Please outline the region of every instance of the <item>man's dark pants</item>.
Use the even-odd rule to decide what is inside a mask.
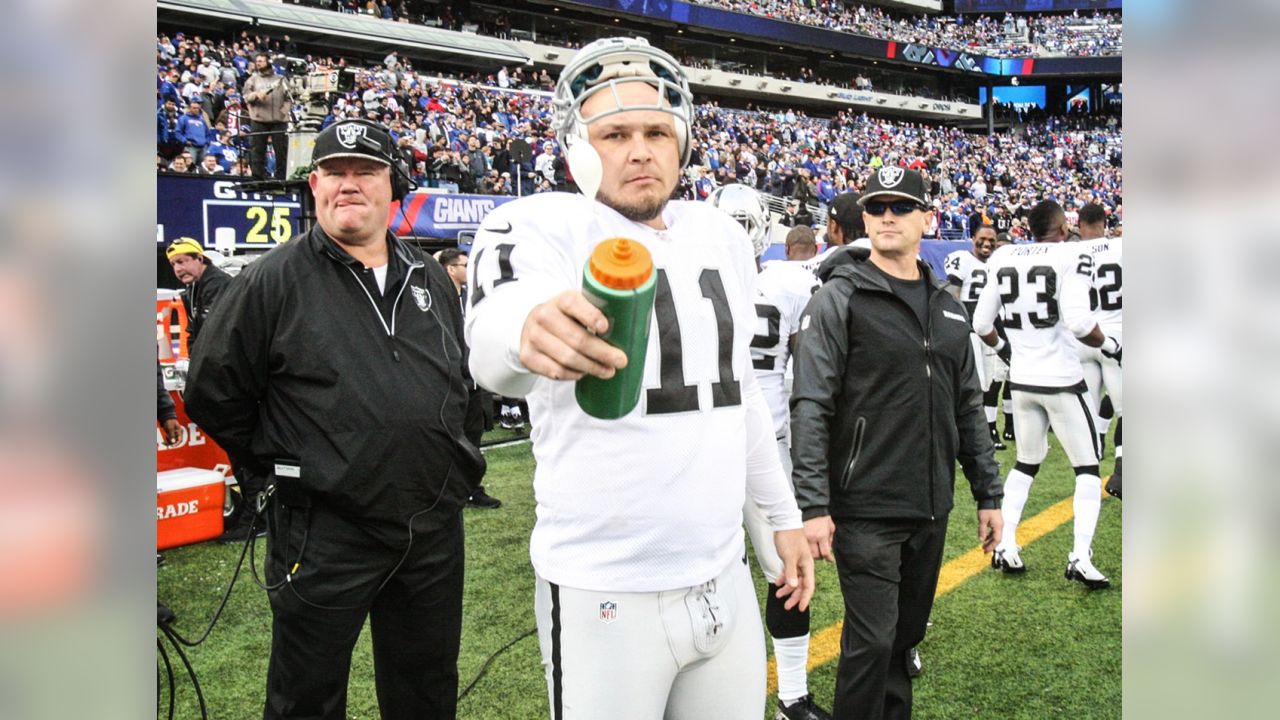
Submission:
[[[923,640],[936,589],[945,542],[947,517],[932,521],[882,520],[837,520],[834,549],[845,609],[833,715],[838,720],[900,720],[911,717],[912,699],[911,681],[906,671],[906,652]]]
[[[455,718],[458,686],[457,659],[461,633],[464,545],[462,514],[424,515],[415,522],[412,548],[408,555],[368,535],[357,525],[318,505],[300,509],[274,502],[268,536],[267,583],[282,582],[286,570],[297,565],[292,580],[269,594],[274,619],[264,720],[344,720],[352,650],[367,617],[370,621],[377,694],[383,720],[414,720]]]
[[[287,123],[275,122],[253,121],[252,126],[250,163],[252,175],[256,178],[267,179],[267,159],[266,146],[269,139],[275,154],[275,179],[287,179],[288,168],[287,164],[288,150]]]

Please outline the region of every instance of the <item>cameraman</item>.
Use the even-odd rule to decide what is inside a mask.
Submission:
[[[248,107],[248,113],[251,123],[251,152],[250,159],[253,176],[257,178],[266,178],[266,146],[269,141],[275,153],[274,179],[286,179],[288,146],[286,135],[291,104],[285,78],[276,74],[267,54],[259,53],[254,57],[254,71],[244,84],[242,96]]]

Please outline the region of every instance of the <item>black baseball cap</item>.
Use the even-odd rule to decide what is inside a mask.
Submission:
[[[928,205],[927,191],[923,177],[918,171],[892,166],[887,166],[881,168],[870,176],[859,201],[863,206],[868,200],[879,199],[889,199],[895,197],[913,200],[922,205]]]
[[[850,223],[861,218],[862,210],[859,204],[859,193],[850,191],[840,194],[834,197],[829,207],[829,216],[839,223]]]
[[[393,147],[390,135],[383,129],[369,122],[348,119],[336,122],[319,133],[316,138],[311,161],[316,165],[326,160],[337,158],[361,158],[373,160],[390,166]]]

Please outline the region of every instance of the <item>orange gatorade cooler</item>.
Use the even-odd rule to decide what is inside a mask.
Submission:
[[[223,533],[223,506],[225,483],[223,473],[214,470],[186,467],[157,473],[157,547],[161,550],[216,538]]]

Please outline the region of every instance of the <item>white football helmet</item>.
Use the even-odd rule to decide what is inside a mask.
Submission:
[[[762,195],[749,186],[740,184],[727,184],[714,190],[708,198],[708,202],[728,214],[743,226],[751,240],[755,256],[760,257],[770,245],[770,212]]]
[[[693,115],[692,97],[687,78],[677,61],[667,53],[651,46],[642,38],[613,37],[596,40],[579,50],[561,72],[554,92],[552,124],[561,145],[567,147],[577,144],[585,145],[588,124],[607,116],[630,110],[656,110],[675,116],[682,168],[687,164],[692,149],[691,134]],[[655,104],[617,107],[596,114],[588,118],[582,116],[581,107],[587,98],[601,91],[615,92],[617,83],[641,81],[657,87],[661,100]]]

